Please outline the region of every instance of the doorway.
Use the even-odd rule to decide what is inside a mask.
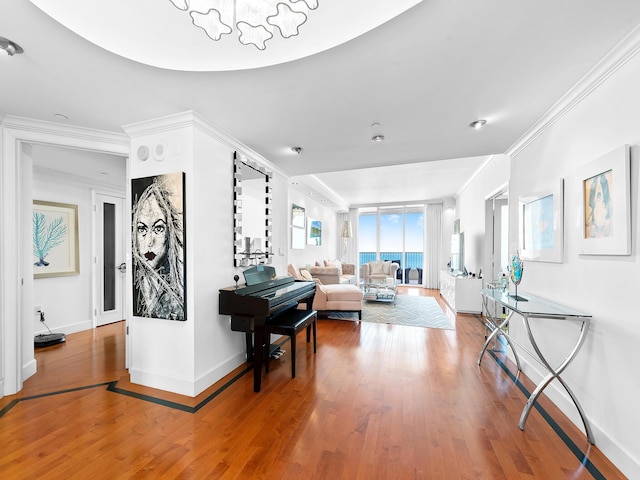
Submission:
[[[509,262],[508,247],[509,249],[508,236],[509,204],[507,187],[505,186],[485,200],[485,232],[487,232],[487,240],[485,243],[485,258],[488,260],[485,262],[486,282],[497,282],[502,273],[506,273]]]
[[[94,205],[95,222],[94,281],[95,288],[94,301],[95,326],[101,326],[126,319],[124,306],[126,266],[123,236],[123,198],[103,193],[96,193]]]

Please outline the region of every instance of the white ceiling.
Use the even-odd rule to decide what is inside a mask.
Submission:
[[[57,112],[68,116],[68,124],[121,132],[122,126],[191,109],[260,154],[285,173],[303,181],[313,175],[310,184],[338,194],[346,204],[424,200],[453,196],[488,155],[504,153],[550,108],[640,22],[640,3],[636,0],[538,0],[531,2],[504,0],[457,2],[449,0],[425,0],[375,29],[335,47],[298,60],[262,68],[215,72],[187,72],[153,67],[115,55],[71,32],[26,0],[3,0],[0,6],[0,35],[21,44],[24,54],[0,58],[0,110],[7,114],[53,121]],[[146,1],[147,11],[140,23],[156,21],[155,2]],[[171,35],[173,24],[162,26],[175,43],[189,52],[188,41]],[[372,143],[373,123],[378,122],[385,142]],[[482,131],[474,131],[467,125],[480,117],[489,122]],[[92,12],[102,19],[111,2],[100,2]],[[113,35],[118,36],[123,26],[109,22]],[[290,151],[293,146],[304,147],[300,156]],[[186,13],[174,9],[181,21]],[[120,12],[124,19],[129,9]]]

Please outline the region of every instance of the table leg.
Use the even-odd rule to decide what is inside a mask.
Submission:
[[[518,355],[508,335],[503,332],[502,328],[508,324],[513,313],[511,310],[504,320],[499,325],[494,316],[489,313],[487,302],[487,297],[483,296],[484,307],[487,312],[487,318],[493,328],[493,330],[487,338],[482,348],[478,358],[477,364],[480,365],[484,354],[492,341],[496,338],[498,334],[502,334],[506,340],[513,353],[516,360],[517,368],[518,372],[522,370]]]
[[[579,337],[570,353],[560,365],[555,369],[549,364],[543,355],[538,346],[531,331],[528,316],[524,316],[524,321],[529,339],[533,347],[541,362],[547,369],[550,373],[543,379],[530,396],[522,412],[519,423],[519,429],[524,430],[527,419],[531,409],[539,396],[548,385],[554,378],[558,379],[569,395],[578,411],[584,426],[588,441],[592,444],[595,444],[593,434],[585,414],[581,406],[573,392],[560,376],[577,354],[585,340],[590,320],[589,318],[581,318],[582,324]]]

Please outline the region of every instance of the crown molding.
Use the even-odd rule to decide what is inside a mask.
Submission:
[[[96,150],[105,150],[110,152],[128,156],[130,140],[128,136],[122,133],[113,132],[70,125],[62,125],[58,123],[10,115],[0,119],[0,126],[6,129],[12,130],[15,137],[25,141],[53,145],[66,146]]]
[[[58,123],[11,115],[6,115],[4,118],[0,117],[0,126],[29,134],[30,137],[40,134],[45,136],[54,135],[59,137],[74,138],[84,141],[104,143],[127,147],[127,151],[122,153],[128,153],[129,141],[129,137],[122,133],[100,130],[72,125],[62,125]]]
[[[197,112],[191,110],[144,121],[122,126],[123,130],[133,139],[145,135],[151,135],[170,131],[182,128],[194,128],[230,148],[237,151],[244,156],[257,162],[272,172],[276,173],[281,176],[288,177],[285,173],[264,157],[233,137],[223,130],[214,126]]]
[[[609,51],[609,53],[588,72],[530,128],[504,153],[512,158],[520,154],[525,148],[566,114],[585,99],[618,70],[637,55],[640,51],[640,25],[638,25],[631,32]]]

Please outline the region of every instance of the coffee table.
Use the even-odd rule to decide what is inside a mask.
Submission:
[[[369,301],[395,303],[397,292],[397,284],[395,283],[373,284],[375,283],[363,284],[363,290],[364,294],[363,299]]]

